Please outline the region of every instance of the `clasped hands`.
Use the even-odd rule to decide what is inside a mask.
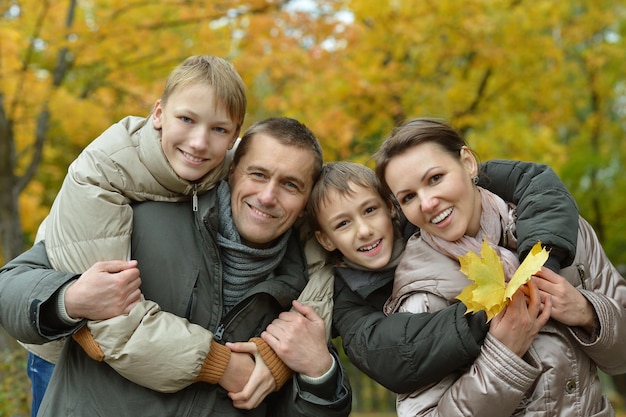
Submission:
[[[293,301],[294,311],[282,312],[267,328],[261,335],[263,339],[284,363],[295,372],[313,378],[323,375],[332,367],[333,363],[326,340],[324,322],[312,308],[297,301]],[[232,350],[231,359],[219,384],[228,391],[235,407],[242,409],[252,409],[258,406],[276,387],[276,383],[270,371],[258,351],[257,345],[252,342],[225,343]]]

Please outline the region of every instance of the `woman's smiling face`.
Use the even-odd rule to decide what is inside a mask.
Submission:
[[[458,159],[434,142],[425,142],[410,148],[399,155],[395,156],[389,161],[384,173],[386,182],[399,203],[404,214],[409,221],[432,235],[451,241],[457,240],[466,234],[474,236],[479,231],[481,208],[480,196],[472,181],[472,177],[477,174],[477,161],[469,149],[463,146]]]

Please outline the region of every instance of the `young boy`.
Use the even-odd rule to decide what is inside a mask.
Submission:
[[[110,127],[84,149],[70,167],[49,214],[40,227],[38,240],[45,239],[48,256],[55,270],[82,273],[97,261],[112,260],[128,260],[130,255],[130,238],[132,226],[132,202],[149,200],[168,201],[194,200],[189,210],[195,210],[196,195],[212,188],[226,176],[232,155],[227,155],[237,139],[244,120],[247,103],[245,85],[231,63],[219,57],[206,55],[188,57],[170,73],[163,92],[148,118],[128,116]],[[61,348],[58,342],[40,346],[28,345],[27,349],[51,363],[55,363]],[[40,390],[34,386],[33,413],[37,408],[45,386]],[[31,357],[28,364],[40,362],[37,357]],[[40,374],[37,370],[28,370],[32,374]]]
[[[399,214],[391,200],[384,197],[386,195],[373,171],[364,165],[350,162],[329,162],[323,167],[321,175],[313,189],[307,207],[307,214],[310,227],[320,245],[330,253],[330,260],[335,266],[335,273],[343,279],[349,288],[371,304],[382,310],[382,306],[390,294],[390,289],[386,286],[393,281],[394,271],[404,247]]]
[[[129,259],[132,217],[131,202],[150,200],[167,201],[188,200],[214,187],[217,182],[225,177],[231,159],[225,157],[236,141],[244,120],[247,102],[244,83],[231,64],[220,58],[212,56],[193,56],[181,63],[169,76],[162,95],[156,102],[150,116],[146,118],[128,116],[112,126],[86,147],[69,168],[68,173],[45,222],[45,236],[47,253],[55,270],[80,273],[98,261],[113,259]]]

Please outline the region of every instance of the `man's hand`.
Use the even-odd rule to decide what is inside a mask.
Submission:
[[[241,342],[237,343],[226,343],[226,346],[230,348],[233,352],[246,353],[254,356],[255,364],[254,369],[247,383],[241,391],[237,392],[229,392],[228,396],[232,399],[234,407],[242,409],[252,409],[257,407],[265,398],[268,395],[275,390],[276,384],[274,378],[269,369],[264,362],[255,343],[251,342]]]
[[[321,376],[331,368],[333,361],[327,345],[324,322],[312,308],[294,300],[292,305],[298,312],[284,312],[268,326],[261,336],[283,362],[295,372],[314,378]]]
[[[140,273],[137,267],[137,261],[111,261],[97,262],[68,287],[65,293],[65,305],[67,314],[71,317],[76,319],[83,318],[91,320],[102,320],[128,313],[141,299],[140,285],[141,285]]]

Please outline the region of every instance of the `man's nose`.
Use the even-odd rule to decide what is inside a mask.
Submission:
[[[262,204],[270,206],[275,204],[277,196],[277,185],[271,181],[264,185],[263,189],[260,191],[258,196],[259,200]]]

